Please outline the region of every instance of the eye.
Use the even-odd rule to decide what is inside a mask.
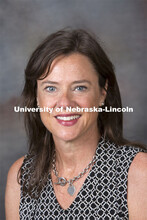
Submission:
[[[44,89],[47,90],[48,92],[52,92],[56,91],[56,87],[52,86],[48,86]]]
[[[78,86],[74,89],[77,91],[84,91],[88,88],[85,86]]]

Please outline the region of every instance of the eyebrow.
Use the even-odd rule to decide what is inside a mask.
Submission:
[[[48,84],[58,84],[58,82],[57,82],[46,80],[47,81],[43,81],[41,84],[41,85]]]
[[[73,81],[72,84],[78,84],[83,83],[87,83],[91,85],[91,82],[87,80],[76,80],[78,81]],[[59,84],[58,82],[46,80],[47,81],[43,81],[41,84],[41,85],[48,84],[52,84],[56,85]]]
[[[71,84],[78,84],[83,83],[87,83],[91,85],[91,82],[87,80],[77,80],[79,81],[75,81]]]

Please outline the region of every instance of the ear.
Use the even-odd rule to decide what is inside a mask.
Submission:
[[[101,88],[101,97],[100,101],[99,106],[104,106],[105,104],[104,105],[107,94],[108,85],[108,81],[107,79],[104,87],[105,88]]]
[[[39,107],[39,104],[38,97],[36,97],[37,107]]]
[[[108,84],[108,79],[107,79],[105,84],[104,89],[106,92],[107,94]]]

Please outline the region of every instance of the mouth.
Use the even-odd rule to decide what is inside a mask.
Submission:
[[[58,115],[54,117],[57,119],[58,123],[60,123],[62,125],[67,126],[71,126],[77,123],[78,119],[82,116],[78,114],[73,114],[75,115]]]
[[[69,121],[77,119],[82,115],[70,115],[62,116],[64,115],[60,116],[56,116],[57,119],[65,121]]]

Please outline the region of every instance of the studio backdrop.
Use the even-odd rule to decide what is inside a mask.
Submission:
[[[69,27],[74,28],[82,28],[94,33],[99,37],[101,44],[113,63],[115,67],[116,76],[118,81],[122,98],[122,102],[124,107],[128,106],[133,108],[133,113],[124,113],[124,133],[125,137],[131,140],[147,143],[147,137],[146,132],[147,128],[146,105],[147,95],[146,84],[147,80],[146,67],[146,56],[147,52],[146,43],[146,39],[147,35],[146,30],[147,15],[146,6],[146,0],[55,0],[2,0],[0,3],[0,58],[0,112],[0,190],[0,219],[4,220],[4,195],[8,170],[15,160],[24,155],[27,151],[27,141],[23,123],[23,113],[14,113],[14,106],[18,104],[22,90],[24,81],[24,70],[31,53],[42,40],[48,35],[57,30]]]

